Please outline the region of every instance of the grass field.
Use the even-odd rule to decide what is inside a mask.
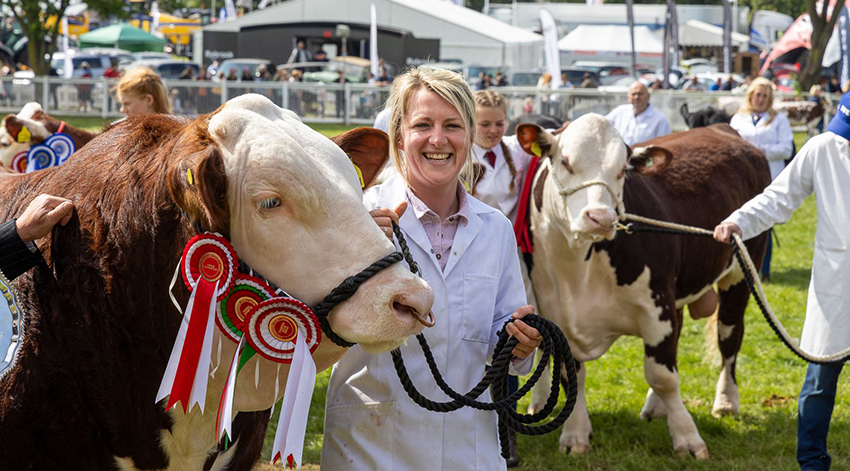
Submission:
[[[706,354],[705,321],[693,321],[687,315],[679,347],[679,366],[682,396],[708,446],[712,457],[701,463],[691,457],[675,457],[665,420],[641,421],[638,416],[647,388],[643,375],[643,349],[639,338],[621,338],[601,360],[588,363],[587,401],[594,432],[591,454],[577,457],[561,455],[557,450],[558,432],[542,437],[520,437],[519,444],[522,460],[519,470],[577,470],[598,471],[689,470],[726,471],[795,470],[796,417],[797,397],[805,372],[805,364],[784,348],[770,330],[754,303],[750,303],[746,316],[746,335],[736,368],[741,396],[741,414],[736,417],[715,418],[710,414],[719,367],[719,359]],[[802,327],[811,260],[816,219],[814,200],[810,197],[787,224],[776,229],[782,247],[774,249],[772,282],[765,287],[768,299],[788,330],[798,337]],[[835,470],[850,470],[850,412],[847,408],[848,374],[839,383],[839,393],[831,429],[829,445]],[[307,470],[317,471],[322,442],[323,411],[329,371],[318,374],[309,420],[304,455]],[[273,417],[262,458],[268,460],[277,417]],[[314,127],[328,136],[344,131],[347,127],[322,125]],[[101,125],[94,121],[80,122],[78,118],[69,118],[71,124],[95,129]],[[797,149],[802,146],[804,136],[797,136]],[[267,465],[259,465],[258,469],[273,469]]]

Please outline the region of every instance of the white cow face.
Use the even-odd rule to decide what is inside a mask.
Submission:
[[[209,120],[208,133],[219,159],[205,158],[197,168],[197,180],[202,181],[208,173],[214,174],[216,165],[222,166],[227,179],[220,189],[208,189],[204,198],[211,222],[221,218],[215,212],[222,212],[230,221],[220,232],[227,232],[240,258],[261,274],[293,296],[314,307],[337,285],[393,251],[393,246],[363,208],[361,185],[354,167],[344,151],[328,139],[304,125],[294,113],[278,107],[261,95],[244,95],[228,102]],[[328,319],[335,332],[371,352],[386,351],[399,346],[409,335],[419,333],[423,328],[411,314],[412,309],[424,315],[430,311],[434,292],[399,262],[362,284],[355,294],[332,311]],[[386,155],[386,143],[383,147],[367,145],[349,149],[350,153],[366,150]]]
[[[563,132],[555,136],[534,125],[522,125],[516,130],[520,141],[529,152],[534,141],[538,143],[546,156],[551,159],[550,177],[546,191],[560,194],[553,203],[553,210],[558,214],[548,213],[560,219],[570,234],[569,242],[592,240],[613,239],[615,235],[615,223],[622,208],[624,181],[629,173],[655,174],[666,166],[671,155],[668,151],[656,146],[638,148],[633,152],[626,146],[616,129],[602,116],[597,114],[587,114],[570,123]]]
[[[29,151],[32,144],[41,142],[48,138],[51,134],[42,123],[34,120],[34,116],[43,112],[40,104],[33,102],[28,104],[16,115],[9,115],[4,118],[0,130],[0,162],[7,167],[11,167],[14,157],[19,153]],[[19,138],[24,125],[31,136],[27,139]]]

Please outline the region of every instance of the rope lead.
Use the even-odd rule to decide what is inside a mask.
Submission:
[[[577,395],[576,364],[565,336],[559,327],[552,322],[537,315],[529,315],[521,319],[527,324],[538,329],[543,339],[543,354],[534,372],[522,388],[509,395],[507,379],[513,350],[517,343],[516,338],[509,336],[504,328],[499,331],[491,365],[480,382],[465,394],[456,393],[445,381],[437,366],[427,341],[422,333],[416,336],[433,377],[441,390],[453,400],[446,402],[436,402],[426,398],[419,392],[409,376],[399,349],[391,351],[393,363],[404,390],[417,405],[433,412],[449,412],[465,407],[489,411],[496,411],[499,417],[499,436],[502,456],[506,459],[510,456],[507,435],[508,428],[525,435],[542,435],[554,431],[566,421],[575,406]],[[526,395],[537,382],[552,358],[553,363],[551,389],[546,403],[542,410],[534,414],[519,414],[512,406],[518,399]],[[393,221],[393,230],[405,259],[413,272],[421,276],[420,269],[413,259],[399,226]],[[560,412],[550,422],[532,426],[553,414],[560,395],[560,384],[559,377],[563,368],[566,378],[566,401]],[[476,400],[490,385],[493,393],[493,402],[483,402]]]

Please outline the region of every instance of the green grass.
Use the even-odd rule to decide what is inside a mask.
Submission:
[[[706,354],[705,321],[693,321],[687,315],[679,347],[679,362],[682,396],[712,456],[705,462],[675,456],[665,420],[641,421],[638,416],[647,388],[643,375],[643,348],[639,338],[622,337],[602,359],[586,364],[588,371],[586,392],[589,411],[594,430],[591,453],[584,456],[564,456],[557,451],[559,431],[542,437],[520,437],[519,444],[522,460],[519,470],[583,470],[592,471],[695,470],[720,471],[795,470],[796,418],[797,395],[804,376],[805,365],[783,346],[769,328],[752,301],[746,313],[746,334],[736,368],[741,396],[741,414],[736,417],[714,418],[711,413],[715,385],[719,372],[718,359]],[[788,223],[776,228],[782,247],[774,250],[772,282],[765,287],[769,301],[792,336],[799,337],[803,322],[816,219],[814,200],[810,197]],[[850,402],[847,397],[848,377],[846,373],[841,380],[829,441],[834,470],[850,470]],[[305,445],[304,463],[319,463],[322,442],[323,414],[329,370],[318,375],[310,413]],[[277,419],[277,412],[270,423],[263,454],[264,461],[269,460]],[[351,128],[335,125],[312,125],[329,137]],[[70,124],[96,129],[103,121],[68,118]],[[798,150],[802,145],[805,137],[796,136]],[[529,403],[526,399],[519,404],[523,409]]]

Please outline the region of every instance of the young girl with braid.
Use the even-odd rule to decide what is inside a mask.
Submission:
[[[517,210],[525,174],[532,156],[524,152],[516,136],[504,136],[507,119],[507,101],[500,93],[488,89],[475,92],[476,116],[476,131],[473,149],[473,162],[477,164],[476,175],[480,175],[473,188],[472,194],[481,201],[500,211],[516,224]],[[524,259],[520,253],[520,264],[526,290],[527,302],[537,307]],[[516,467],[519,462],[515,433],[510,434],[511,456],[507,461],[508,467]],[[513,393],[518,387],[518,380],[516,376],[509,376],[509,388]]]

